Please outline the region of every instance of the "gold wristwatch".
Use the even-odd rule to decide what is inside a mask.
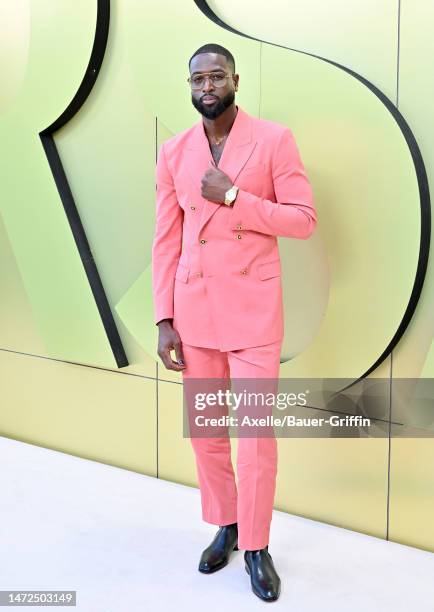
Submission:
[[[224,203],[228,206],[232,206],[236,198],[238,193],[239,187],[238,187],[234,185],[225,193],[225,199]]]

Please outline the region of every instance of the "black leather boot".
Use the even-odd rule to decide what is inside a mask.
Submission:
[[[245,568],[251,579],[251,584],[253,592],[260,598],[265,601],[273,601],[277,600],[280,594],[281,581],[275,569],[272,558],[268,551],[268,544],[266,547],[258,550],[246,550],[244,554]]]
[[[238,543],[238,530],[237,523],[224,526],[220,526],[214,538],[209,546],[203,551],[198,568],[200,572],[209,574],[219,570],[227,565],[231,554],[233,550],[238,550],[237,541]]]

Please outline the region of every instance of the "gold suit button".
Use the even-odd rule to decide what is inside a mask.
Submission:
[[[244,275],[248,273],[247,269],[243,269],[242,271],[241,269],[241,274],[242,274]]]
[[[243,237],[239,234],[237,234],[237,239],[241,239]]]
[[[236,228],[237,230],[241,230],[242,228],[242,226],[241,225],[237,225]]]
[[[201,244],[205,244],[207,241],[208,240],[202,239],[200,241]]]
[[[201,277],[202,276],[202,272],[197,272],[196,275],[197,277]]]
[[[193,209],[193,212],[196,208],[196,207],[192,205],[190,207],[192,211]]]

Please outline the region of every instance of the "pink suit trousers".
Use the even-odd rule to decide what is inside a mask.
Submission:
[[[238,437],[237,460],[237,485],[231,458],[231,438],[227,436],[219,437],[191,437],[200,489],[203,521],[220,526],[238,522],[238,548],[248,550],[255,550],[268,546],[275,491],[277,470],[277,442],[273,432],[267,437]],[[217,349],[194,346],[183,343],[183,349],[186,367],[183,371],[184,385],[187,378],[223,379],[242,382],[242,379],[275,379],[277,385],[279,373],[280,355],[282,339],[266,345],[223,352]],[[187,400],[188,412],[194,409]]]

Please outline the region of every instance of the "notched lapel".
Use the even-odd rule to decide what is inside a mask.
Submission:
[[[252,122],[250,116],[238,106],[238,112],[224,147],[218,166],[224,172],[228,175],[234,184],[239,174],[250,158],[257,144],[253,137]],[[201,197],[201,180],[206,170],[209,166],[209,162],[213,160],[207,137],[201,120],[195,127],[184,151],[184,157],[195,193],[195,197],[202,199],[203,207],[199,227],[199,232],[221,205]]]

